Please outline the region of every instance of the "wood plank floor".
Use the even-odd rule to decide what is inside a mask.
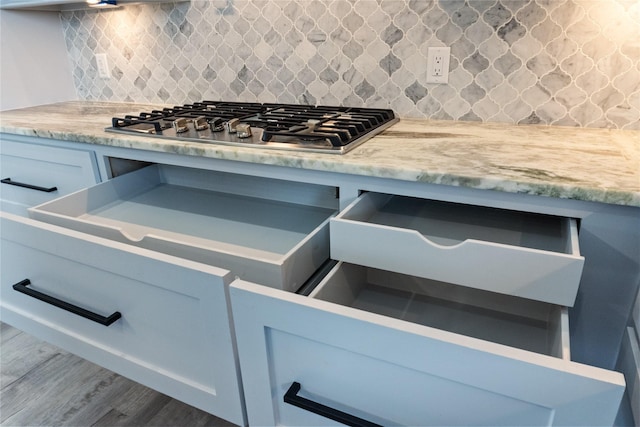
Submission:
[[[165,426],[234,426],[228,422],[173,399],[39,340],[4,323],[0,323],[0,426]]]

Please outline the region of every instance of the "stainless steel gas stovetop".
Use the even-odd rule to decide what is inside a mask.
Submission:
[[[231,102],[205,101],[196,103],[144,112],[137,115],[128,115],[122,118],[114,117],[111,126],[105,131],[118,133],[137,134],[174,140],[264,148],[308,151],[343,154],[381,132],[398,121],[393,111],[385,109],[339,107]]]

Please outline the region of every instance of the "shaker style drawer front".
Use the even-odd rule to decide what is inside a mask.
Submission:
[[[285,395],[294,395],[364,421],[379,425],[612,425],[626,385],[621,374],[572,362],[569,349],[567,309],[555,305],[339,262],[308,297],[265,288],[237,279],[230,289],[249,423],[257,425],[332,425],[336,422],[321,411],[285,402]]]
[[[244,419],[241,402],[227,294],[227,285],[233,277],[228,271],[64,229],[2,212],[2,265],[0,313],[3,321],[141,383],[238,424],[242,424]]]
[[[299,288],[329,257],[329,218],[336,210],[326,206],[335,202],[335,190],[326,187],[259,178],[237,176],[209,171],[159,165],[154,165],[110,180],[96,186],[30,209],[28,214],[34,219],[137,246],[228,269],[241,278],[274,287],[291,290]]]
[[[581,277],[584,259],[579,253],[577,225],[574,219],[443,202],[373,193],[365,193],[331,221],[331,257],[334,259],[500,293],[567,306],[573,306]]]
[[[25,216],[27,208],[56,198],[95,184],[99,181],[94,153],[90,151],[78,150],[9,141],[3,138],[0,149],[0,192],[2,199],[2,210]]]

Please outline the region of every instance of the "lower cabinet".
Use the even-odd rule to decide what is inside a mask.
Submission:
[[[5,322],[150,387],[237,424],[246,425],[246,421],[229,296],[229,283],[238,276],[277,288],[299,288],[329,257],[328,233],[329,219],[338,203],[335,188],[195,169],[153,165],[28,209],[31,219],[0,211],[2,219],[0,298],[0,318]]]
[[[528,425],[613,425],[626,384],[621,374],[571,362],[566,309],[549,304],[475,290],[466,291],[456,286],[340,262],[308,297],[266,288],[249,282],[235,281],[230,288],[249,424],[256,425],[316,426],[340,424],[333,420],[346,416],[355,421],[353,425],[407,425],[411,426]],[[300,396],[305,404],[287,403],[284,397]]]
[[[622,374],[572,362],[567,308],[575,299],[584,260],[579,253],[576,220],[367,193],[339,214],[336,187],[165,165],[153,165],[29,208],[30,219],[2,212],[0,319],[123,375],[239,425],[457,425],[612,425],[626,386]],[[327,274],[313,274],[326,267],[331,255],[335,264]]]

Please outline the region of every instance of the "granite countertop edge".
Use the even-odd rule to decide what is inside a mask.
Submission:
[[[471,188],[640,207],[640,131],[629,131],[564,127],[408,119],[401,119],[398,123],[344,155],[252,148],[173,141],[142,136],[109,133],[104,130],[111,122],[111,118],[147,110],[153,106],[144,104],[80,101],[71,101],[0,112],[0,133],[90,144],[287,167]]]

